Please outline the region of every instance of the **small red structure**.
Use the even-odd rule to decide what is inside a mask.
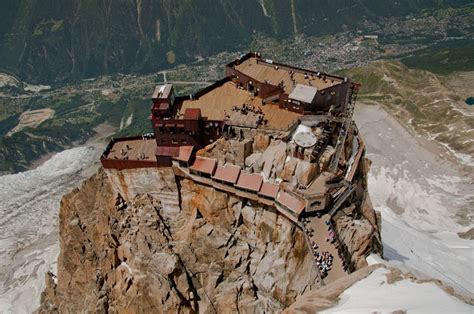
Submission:
[[[194,160],[192,160],[194,150],[194,146],[180,146],[179,149],[178,156],[174,157],[173,159],[178,161],[182,166],[189,167],[190,163]]]
[[[268,183],[263,183],[260,190],[259,195],[263,196],[264,197],[272,199],[276,199],[279,190],[279,186],[274,184]]]
[[[193,164],[189,169],[190,169],[192,173],[210,178],[213,175],[216,168],[217,162],[215,159],[206,158],[206,157],[197,156],[196,159]]]
[[[185,110],[184,115],[184,119],[187,120],[197,120],[201,119],[201,110],[198,108],[189,108]]]
[[[240,167],[234,166],[218,166],[213,177],[211,177],[215,180],[233,185],[236,183],[239,177],[241,171]]]
[[[152,108],[152,115],[162,117],[170,115],[170,110],[174,101],[174,95],[173,86],[170,84],[166,84],[156,87],[152,96],[153,105]]]
[[[155,152],[157,163],[159,167],[171,167],[172,165],[172,159],[173,157],[177,157],[179,154],[179,147],[167,146],[157,146],[156,148],[156,152]]]
[[[277,202],[281,205],[293,215],[297,216],[298,218],[303,211],[304,211],[305,207],[305,203],[294,196],[286,192],[282,191],[278,194]]]
[[[263,178],[261,175],[255,174],[250,174],[243,172],[241,172],[237,183],[235,186],[236,187],[250,192],[257,193],[259,192],[263,182]]]

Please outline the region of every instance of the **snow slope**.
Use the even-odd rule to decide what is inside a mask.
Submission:
[[[405,279],[391,283],[387,282],[386,274],[391,272],[385,268],[379,268],[367,277],[359,281],[346,290],[339,296],[340,298],[338,305],[320,313],[392,313],[396,311],[405,311],[409,313],[473,313],[474,307],[466,304],[454,297],[444,292],[442,289],[432,282],[418,283],[411,280]]]
[[[54,270],[59,248],[57,229],[58,223],[58,210],[61,197],[73,188],[77,186],[96,169],[101,144],[69,149],[55,155],[41,166],[33,170],[11,175],[0,176],[0,242],[0,313],[30,313],[39,306],[40,294],[44,285],[44,274],[49,270]]]
[[[412,271],[418,276],[439,279],[453,287],[460,293],[472,297],[474,293],[474,241],[459,238],[457,232],[464,231],[472,227],[474,212],[473,168],[459,165],[449,160],[440,147],[420,136],[413,136],[381,107],[358,105],[355,118],[358,126],[367,144],[367,156],[373,162],[369,177],[369,191],[375,208],[382,212],[382,238],[384,246],[384,257],[394,265],[404,270]]]

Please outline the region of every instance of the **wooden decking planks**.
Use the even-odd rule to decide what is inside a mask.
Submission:
[[[283,109],[279,108],[279,106],[275,104],[267,104],[263,106],[259,105],[264,113],[265,117],[268,121],[268,122],[265,128],[271,129],[286,130],[290,128],[298,119],[301,114],[293,112]]]
[[[231,82],[226,82],[221,86],[201,96],[200,98],[192,100],[184,100],[179,106],[179,113],[182,115],[187,108],[197,108],[201,109],[201,114],[209,120],[224,120],[224,113],[231,115],[233,106],[240,108],[245,104],[257,108],[261,108],[264,114],[264,119],[269,120],[265,128],[280,130],[286,130],[296,122],[300,114],[282,109],[277,105],[273,104],[262,105],[262,99],[251,95],[245,90],[237,88],[235,84]],[[234,117],[237,119],[243,119],[241,122],[250,125],[255,125],[253,116],[249,114],[248,121],[241,117]]]
[[[135,140],[129,140],[116,142],[113,146],[108,156],[109,159],[124,159],[128,156],[128,160],[141,160],[156,161],[155,151],[157,146],[154,139],[148,139],[146,140],[139,139]],[[145,159],[140,159],[140,154],[145,153]]]
[[[284,83],[284,87],[285,93],[290,94],[294,87],[292,80],[289,73],[290,69],[279,67],[277,70],[273,65],[262,62],[257,62],[256,58],[251,58],[238,65],[235,68],[239,71],[261,82],[270,81],[270,84],[277,86],[282,80]],[[327,78],[326,81],[322,78],[308,76],[308,78],[305,78],[304,72],[294,71],[293,77],[297,84],[301,84],[315,87],[319,90],[341,83],[339,81],[332,78]]]

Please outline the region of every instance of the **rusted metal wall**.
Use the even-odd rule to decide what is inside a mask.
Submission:
[[[241,84],[245,89],[248,83],[248,82],[252,81],[252,85],[258,90],[258,96],[262,98],[266,98],[281,92],[282,89],[280,87],[265,83],[257,80],[233,68],[226,68],[226,74],[233,82],[237,84]]]
[[[156,163],[158,167],[171,167],[172,165],[172,157],[170,156],[157,156],[157,163]]]
[[[286,110],[302,114],[304,114],[304,105],[296,104],[293,103],[289,101],[288,95],[284,93],[281,93],[279,97],[279,107]]]
[[[118,170],[124,169],[145,168],[155,167],[159,167],[158,163],[154,161],[145,161],[131,160],[109,159],[105,158],[101,158],[101,162],[103,167],[107,169],[120,169]]]
[[[335,110],[342,112],[346,109],[347,103],[349,99],[348,97],[350,93],[349,88],[350,90],[351,82],[352,81],[348,80],[347,81],[337,85],[320,90],[316,95],[315,99],[313,103],[307,110],[312,111],[316,111],[327,110],[332,105],[336,106]]]

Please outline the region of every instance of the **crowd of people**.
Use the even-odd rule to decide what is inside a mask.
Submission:
[[[312,240],[311,245],[316,265],[317,265],[320,271],[323,279],[327,276],[333,264],[334,258],[333,254],[327,251],[320,251],[320,247],[316,242]],[[330,221],[325,219],[325,225],[327,226],[326,235],[326,241],[333,245],[336,249],[339,257],[342,261],[343,271],[347,271],[347,266],[344,261],[344,257],[340,249],[339,244],[337,240],[337,235]],[[313,239],[314,233],[317,232],[313,228],[309,226],[310,220],[309,218],[304,218],[303,221],[304,229],[310,239]]]
[[[326,241],[332,243],[333,245],[336,241],[336,234],[332,227],[332,226],[329,220],[326,220],[325,223],[328,227],[328,233],[326,239]]]
[[[260,107],[256,107],[252,105],[247,104],[243,104],[242,107],[233,106],[232,109],[232,111],[239,111],[243,114],[246,114],[250,112],[256,114],[264,114],[261,108]]]
[[[238,112],[243,115],[246,115],[250,113],[255,114],[257,117],[257,122],[256,120],[257,126],[261,124],[265,125],[269,122],[267,121],[269,120],[265,119],[265,115],[263,111],[260,107],[256,107],[252,105],[247,104],[243,104],[241,107],[235,106],[232,107],[232,111],[237,112]],[[228,116],[226,112],[224,114],[226,118],[230,118],[230,114]]]
[[[316,264],[319,268],[323,279],[324,278],[325,278],[330,270],[333,262],[333,255],[327,251],[320,252],[316,251],[314,251],[314,253]]]

